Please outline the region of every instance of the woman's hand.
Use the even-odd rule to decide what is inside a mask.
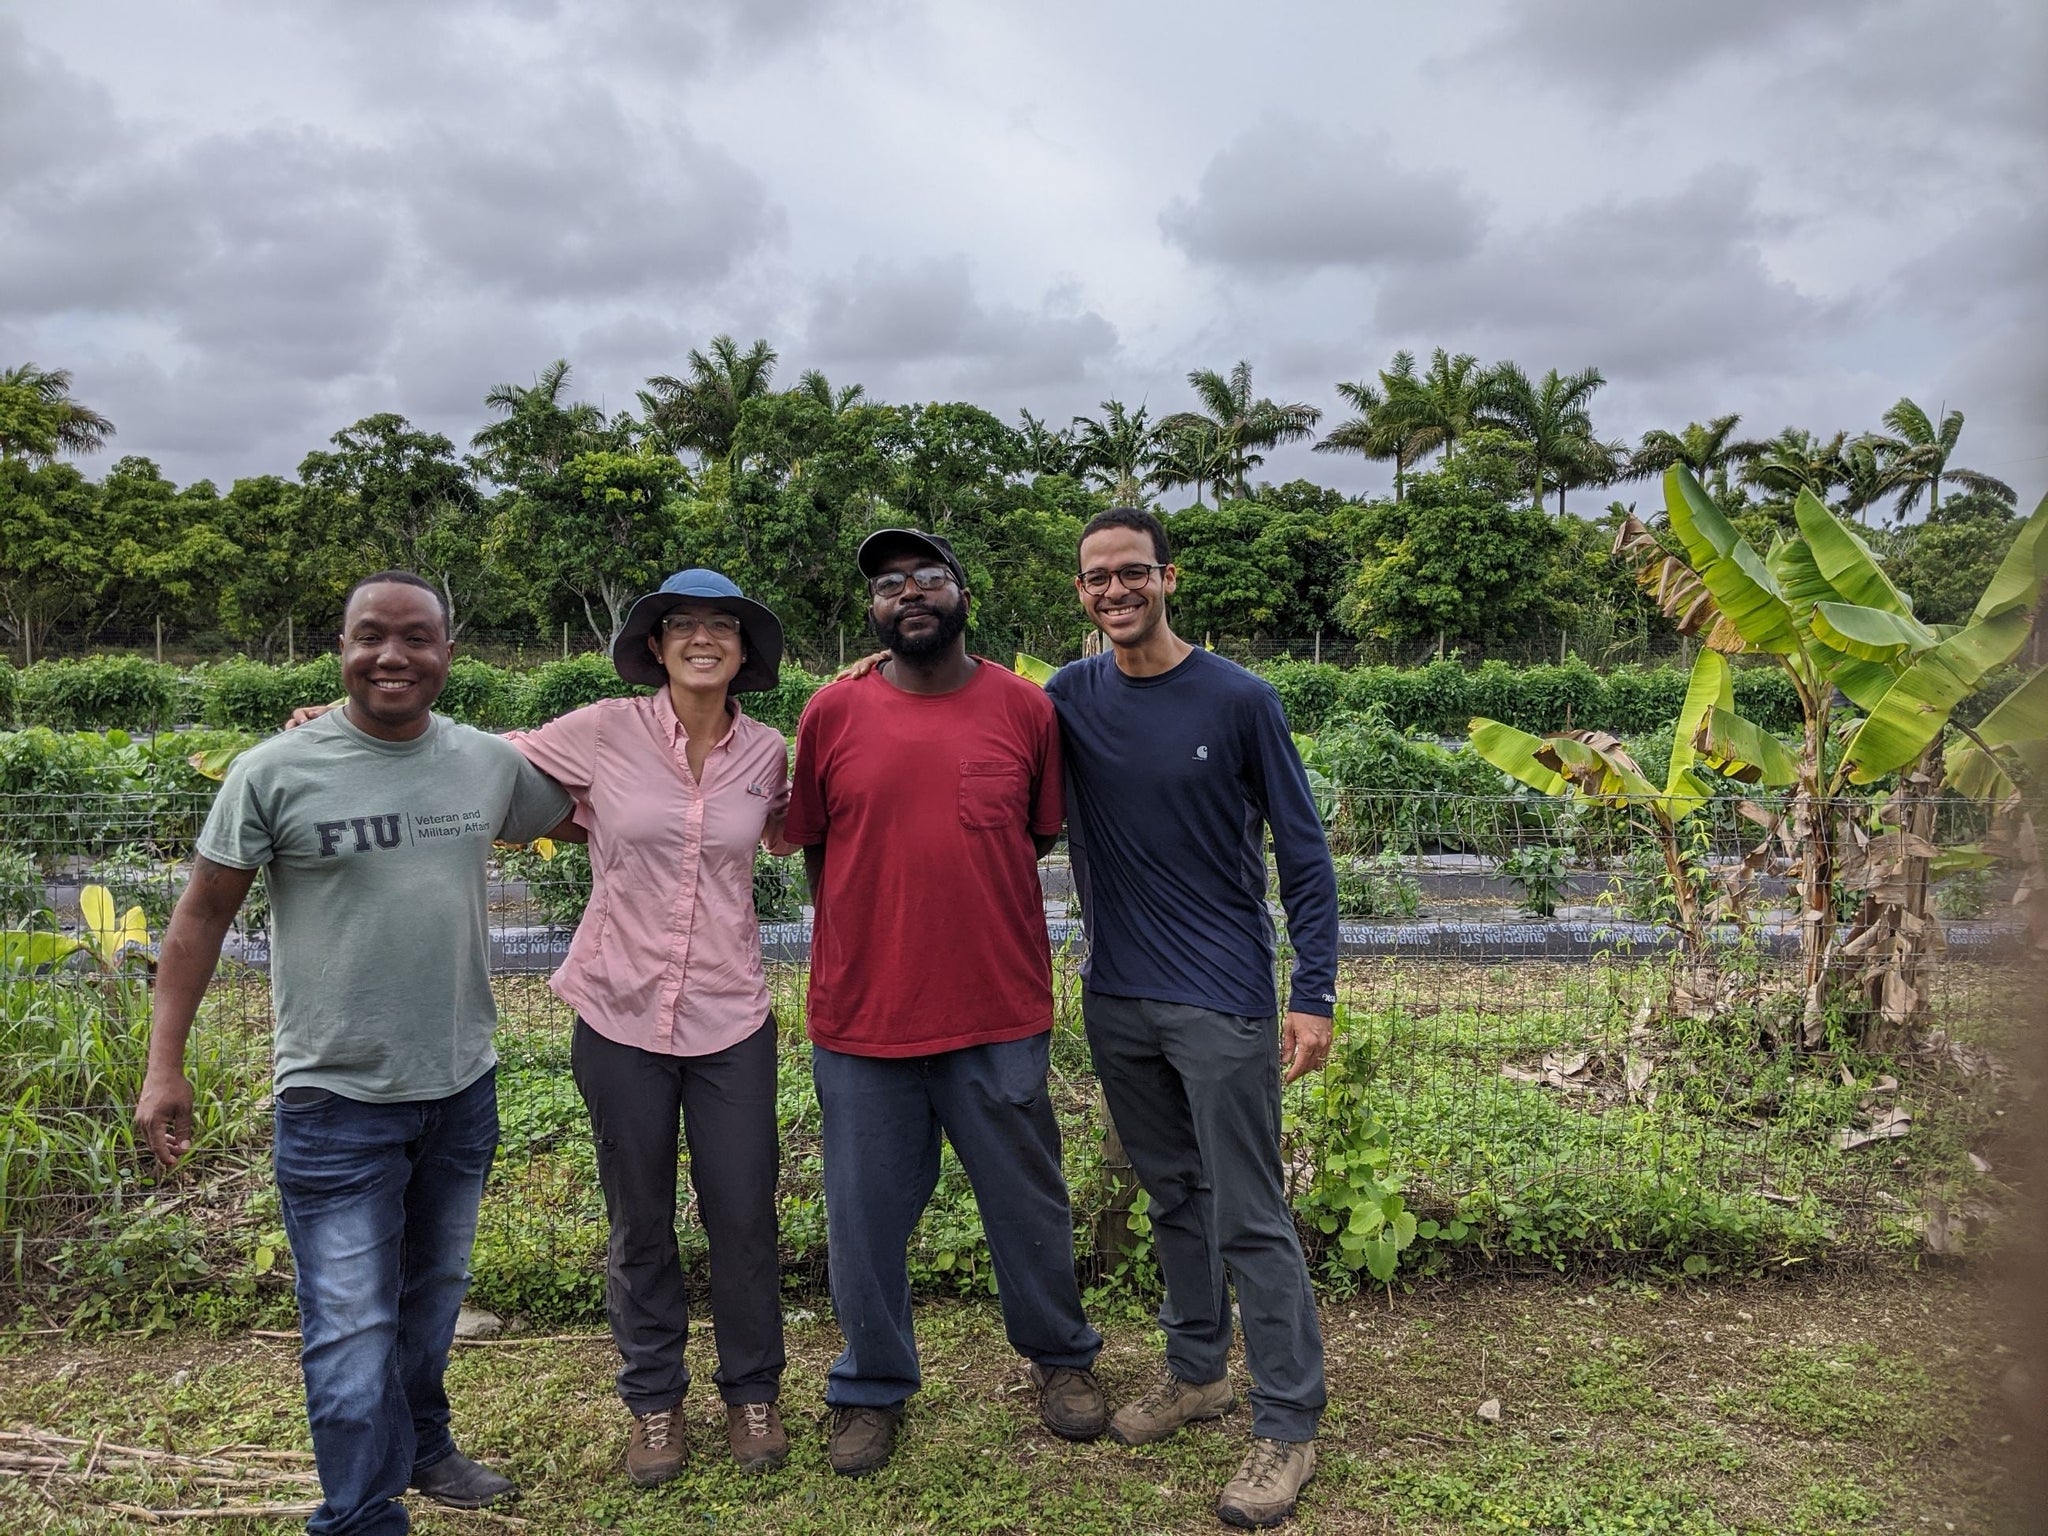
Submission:
[[[284,730],[292,730],[316,720],[325,714],[340,706],[343,701],[338,701],[329,704],[301,706],[292,711],[284,726]]]

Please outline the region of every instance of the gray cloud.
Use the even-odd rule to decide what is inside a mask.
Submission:
[[[1411,172],[1397,165],[1385,135],[1344,134],[1292,119],[1268,117],[1220,151],[1203,171],[1193,199],[1173,199],[1159,217],[1165,237],[1197,260],[1253,270],[1298,271],[1327,267],[1371,268],[1423,262],[1461,255],[1473,247],[1483,226],[1480,208],[1455,177]]]
[[[584,88],[535,121],[515,140],[486,138],[459,124],[435,125],[412,154],[403,180],[412,219],[431,263],[448,274],[530,297],[621,296],[715,280],[730,272],[737,259],[781,234],[785,223],[758,179],[724,151],[674,127],[658,134],[635,127],[608,95]]]
[[[1460,60],[1484,63],[1549,89],[1596,92],[1601,102],[1624,106],[1646,105],[1675,79],[1727,58],[1752,60],[1830,32],[1839,33],[1878,0],[1839,0],[1826,7],[1805,7],[1778,0],[1718,0],[1710,6],[1667,5],[1635,0],[1515,0],[1504,9],[1505,26],[1466,49]]]
[[[807,349],[828,362],[883,365],[950,365],[971,371],[999,365],[1003,378],[1019,388],[1079,380],[1091,365],[1115,353],[1116,328],[1096,311],[1074,308],[1071,296],[1057,297],[1035,310],[984,303],[975,293],[968,261],[957,255],[906,266],[859,262],[849,277],[820,284],[808,328]]]
[[[1758,241],[1765,222],[1756,210],[1754,176],[1726,166],[1703,174],[1675,193],[1599,204],[1525,229],[1496,230],[1470,259],[1391,274],[1379,290],[1375,312],[1381,329],[1409,336],[1483,335],[1504,352],[1525,348],[1567,368],[1597,361],[1610,375],[1625,371],[1648,379],[1696,371],[1706,364],[1741,372],[1782,359],[1836,310],[1771,274]]]

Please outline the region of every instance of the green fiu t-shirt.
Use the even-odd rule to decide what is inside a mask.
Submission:
[[[310,724],[269,739],[236,759],[200,833],[198,853],[220,865],[263,870],[272,909],[271,977],[275,1018],[275,1087],[312,1086],[371,1103],[443,1098],[464,1089],[492,1066],[495,1011],[488,980],[486,860],[493,840],[526,841],[545,833],[571,810],[570,798],[505,741],[435,715],[427,732],[410,742],[388,742],[367,736],[338,708]]]

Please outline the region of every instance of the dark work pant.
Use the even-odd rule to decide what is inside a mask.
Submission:
[[[572,1073],[590,1114],[609,1226],[606,1290],[609,1326],[624,1363],[616,1379],[619,1396],[634,1413],[667,1410],[680,1401],[691,1380],[685,1359],[688,1313],[684,1276],[675,1233],[678,1185],[678,1121],[687,1140],[691,1178],[709,1247],[711,1310],[718,1362],[714,1380],[727,1403],[774,1402],[785,1363],[775,1197],[779,1159],[776,1119],[776,1026],[772,1014],[751,1036],[724,1050],[698,1058],[658,1054],[611,1041],[579,1018],[572,1036]]]
[[[499,1138],[494,1073],[447,1099],[369,1104],[314,1090],[289,1090],[274,1111],[274,1168],[295,1268],[307,1409],[323,1501],[307,1525],[318,1536],[393,1536],[410,1528],[400,1496],[417,1473],[455,1451],[443,1376],[468,1272],[480,1198]]]
[[[992,1256],[1007,1336],[1016,1351],[1044,1367],[1090,1368],[1103,1342],[1084,1315],[1074,1269],[1071,1208],[1060,1162],[1058,1130],[1047,1092],[1049,1033],[919,1058],[870,1058],[813,1047],[814,1078],[822,1113],[831,1292],[846,1347],[829,1372],[825,1401],[831,1406],[891,1406],[903,1402],[920,1384],[907,1266],[907,1244],[938,1182],[941,1132],[951,1142],[973,1188]]]
[[[1185,1381],[1209,1383],[1224,1376],[1232,1331],[1225,1276],[1235,1285],[1243,1323],[1255,1436],[1291,1441],[1313,1439],[1326,1400],[1321,1336],[1313,1292],[1281,1177],[1278,1031],[1275,1019],[1240,1017],[1186,1005],[1084,992],[1083,1012],[1093,1058],[1119,1137],[1149,1198],[1149,1215],[1167,1295],[1160,1312],[1170,1370]]]

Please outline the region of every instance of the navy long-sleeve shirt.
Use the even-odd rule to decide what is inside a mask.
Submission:
[[[1176,667],[1155,677],[1128,678],[1107,652],[1064,666],[1048,685],[1063,730],[1069,841],[1088,945],[1083,973],[1091,989],[1104,994],[1185,1003],[1250,1018],[1275,1014],[1274,929],[1266,899],[1265,827],[1271,826],[1283,908],[1296,957],[1288,1008],[1327,1017],[1334,1009],[1338,928],[1335,878],[1320,818],[1275,689],[1245,669],[1198,648]]]

